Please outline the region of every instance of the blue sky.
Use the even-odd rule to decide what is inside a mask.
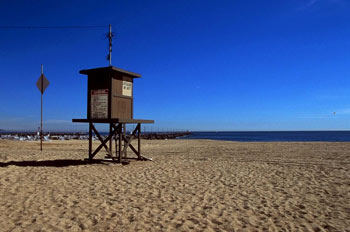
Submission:
[[[44,63],[44,73],[51,83],[44,95],[44,130],[87,130],[85,125],[71,123],[71,118],[86,118],[86,95],[87,87],[86,76],[78,73],[80,69],[108,66],[108,62],[105,58],[108,52],[106,34],[108,24],[112,24],[115,35],[113,47],[113,65],[128,70],[142,74],[142,78],[134,82],[134,118],[155,119],[155,124],[145,129],[150,130],[301,130],[350,130],[350,0],[273,0],[267,1],[255,0],[205,1],[201,0],[153,1],[7,1],[0,0],[0,26],[106,26],[105,29],[76,30],[42,29],[0,29],[0,129],[35,130],[40,123],[40,94],[35,84],[40,74],[40,64]]]

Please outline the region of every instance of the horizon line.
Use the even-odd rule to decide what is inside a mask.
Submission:
[[[169,133],[186,132],[190,132],[194,133],[199,132],[208,132],[212,133],[225,132],[346,132],[350,132],[350,129],[330,129],[326,130],[322,129],[318,130],[311,130],[301,129],[299,130],[184,130],[164,131],[148,131],[150,130],[145,131],[141,131],[141,132],[152,133]],[[55,130],[44,130],[43,133],[88,133],[88,130],[67,130],[63,131]],[[0,129],[0,133],[7,133],[5,132],[14,133],[36,133],[39,131],[33,130],[8,130]],[[103,133],[108,133],[108,131],[100,131]]]

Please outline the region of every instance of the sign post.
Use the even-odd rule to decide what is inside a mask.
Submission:
[[[42,143],[43,135],[42,131],[43,125],[42,121],[43,117],[43,94],[47,87],[48,87],[49,83],[49,82],[45,76],[44,77],[43,70],[43,64],[41,64],[41,74],[37,82],[36,81],[36,85],[41,93],[41,118],[40,135],[40,149],[42,152]]]

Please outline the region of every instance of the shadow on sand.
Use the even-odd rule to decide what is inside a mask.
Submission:
[[[62,159],[58,160],[52,160],[32,161],[14,161],[4,162],[0,162],[0,167],[6,167],[10,165],[12,165],[24,167],[58,167],[77,166],[81,165],[98,164],[106,164],[101,161],[97,160],[87,161],[89,160],[77,160],[65,159]]]

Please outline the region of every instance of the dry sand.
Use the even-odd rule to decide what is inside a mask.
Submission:
[[[67,141],[45,142],[43,152],[38,151],[38,142],[0,141],[0,231],[7,231],[191,231],[350,231],[350,143],[244,143],[201,140],[142,141],[144,155],[154,158],[154,162],[136,161],[124,166],[110,163],[100,164],[85,164],[79,161],[87,156],[87,141]],[[99,153],[100,159],[105,154]]]

